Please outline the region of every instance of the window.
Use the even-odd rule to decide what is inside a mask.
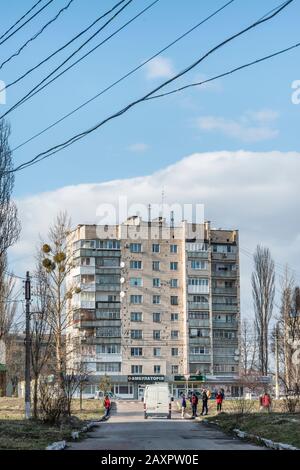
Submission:
[[[178,348],[172,348],[171,350],[171,354],[174,358],[174,356],[178,356],[179,354]]]
[[[131,349],[131,356],[137,357],[135,356],[141,356],[143,355],[143,351],[142,348],[138,347],[134,347],[132,348]]]
[[[170,270],[178,270],[178,262],[170,262]]]
[[[141,295],[130,295],[130,302],[133,304],[142,304],[143,300],[143,296]]]
[[[130,263],[130,269],[142,269],[142,261],[136,260],[131,260]]]
[[[96,354],[120,354],[121,348],[120,344],[104,344],[100,345],[96,345]]]
[[[209,337],[209,329],[201,328],[191,328],[190,331],[190,337]]]
[[[159,295],[153,295],[152,303],[155,304],[160,304],[161,300],[161,296]]]
[[[134,322],[142,322],[142,312],[131,312],[131,321]]]
[[[210,354],[210,350],[209,349],[204,347],[205,346],[197,346],[195,347],[191,347],[190,350],[190,354],[193,355],[206,355]]]
[[[104,311],[100,310],[96,310],[96,319],[109,320],[119,320],[120,318],[120,311],[118,310]]]
[[[120,337],[121,335],[121,331],[120,327],[99,327],[97,328],[96,329],[96,337]]]
[[[160,279],[158,278],[153,278],[153,287],[160,287],[161,285]]]
[[[216,253],[236,253],[236,247],[231,245],[213,245],[213,252]]]
[[[152,252],[155,253],[159,253],[160,251],[160,245],[158,244],[152,244]]]
[[[110,249],[119,250],[120,248],[120,241],[118,240],[112,240],[108,239],[110,240],[97,240],[96,243],[96,248],[99,249],[106,249],[106,250]]]
[[[161,366],[159,365],[154,365],[154,374],[160,374],[161,372]]]
[[[171,305],[178,305],[178,296],[171,296],[170,301],[171,299]]]
[[[107,274],[105,275],[96,275],[96,283],[99,285],[112,285],[119,286],[120,284],[120,277],[119,275]]]
[[[131,339],[139,340],[143,339],[143,331],[141,330],[131,330]]]
[[[189,319],[204,320],[209,319],[209,312],[201,312],[195,311],[193,312],[189,312]]]
[[[130,286],[133,287],[137,286],[138,287],[142,287],[142,278],[139,278],[133,277],[131,278],[130,279]]]
[[[178,365],[172,365],[171,369],[172,371],[173,376],[174,374],[178,374],[179,370]]]
[[[154,348],[153,351],[153,356],[158,357],[162,356],[161,355],[161,348]]]
[[[188,285],[206,286],[210,285],[208,279],[204,278],[189,278],[188,281]]]
[[[97,266],[110,267],[119,267],[120,265],[120,258],[109,258],[97,257],[96,260],[96,264]]]
[[[172,330],[171,333],[171,339],[174,339],[172,340],[177,339],[175,340],[179,339],[179,331],[177,330]]]
[[[155,322],[160,323],[161,321],[161,314],[159,313],[155,313],[157,312],[153,313],[153,322]]]
[[[197,270],[206,270],[208,266],[208,265],[207,261],[197,260],[192,260],[191,263],[191,268]]]
[[[89,258],[83,257],[85,258],[81,258],[81,265],[85,266],[89,266],[90,264],[90,258]]]
[[[130,246],[130,252],[134,253],[138,253],[142,252],[142,245],[139,243],[131,243]]]
[[[178,321],[179,319],[179,314],[177,313],[171,313],[171,321],[174,322]]]
[[[231,339],[235,339],[236,337],[236,333],[235,331],[227,330],[214,330],[213,333],[214,338],[226,339],[230,340]]]
[[[81,283],[86,284],[95,282],[95,276],[90,274],[84,274],[82,275],[81,276]]]
[[[132,365],[131,368],[131,373],[134,374],[142,374],[143,372],[143,366],[141,365]]]
[[[160,330],[154,330],[153,333],[153,339],[156,340],[160,340],[161,337]]]
[[[171,279],[170,282],[170,287],[173,288],[178,288],[178,279]]]
[[[158,261],[153,261],[152,263],[152,267],[153,271],[159,271],[160,269],[160,262]]]
[[[178,251],[178,246],[175,244],[171,244],[170,247],[170,253],[177,253]]]
[[[96,363],[96,371],[99,372],[120,372],[121,370],[121,363],[117,362],[108,362],[104,363]]]

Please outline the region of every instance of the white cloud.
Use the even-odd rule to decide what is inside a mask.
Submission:
[[[171,59],[164,57],[156,57],[150,62],[146,65],[146,75],[148,79],[167,78],[169,78],[174,75],[173,63],[172,63]]]
[[[300,153],[293,152],[283,153],[278,151],[263,153],[239,151],[229,152],[196,153],[166,168],[144,177],[116,180],[105,183],[70,186],[24,198],[17,201],[23,228],[20,242],[10,250],[11,268],[18,273],[23,273],[28,269],[32,269],[34,263],[33,255],[39,234],[46,236],[49,225],[59,210],[66,209],[71,215],[73,224],[98,222],[97,209],[102,203],[111,203],[117,206],[119,195],[128,196],[128,204],[141,203],[159,203],[161,199],[161,191],[164,187],[166,203],[205,203],[205,219],[212,220],[212,227],[235,228],[240,230],[240,242],[243,249],[253,252],[258,242],[269,246],[276,262],[282,265],[286,263],[300,271],[300,224],[298,215],[300,159]],[[252,260],[241,251],[241,262],[242,312],[246,315],[252,311],[250,277],[252,266]],[[300,274],[296,281],[300,283]]]
[[[142,153],[148,150],[149,148],[149,146],[145,143],[139,142],[141,143],[135,143],[130,145],[128,148],[129,151],[137,153]]]
[[[279,132],[273,126],[279,115],[276,111],[270,110],[262,110],[258,111],[249,111],[245,113],[237,119],[228,119],[223,117],[213,116],[203,116],[196,119],[196,124],[201,130],[208,131],[218,131],[228,137],[231,137],[242,141],[243,142],[257,142],[276,138]]]

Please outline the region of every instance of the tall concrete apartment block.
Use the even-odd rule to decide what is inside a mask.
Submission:
[[[69,313],[72,321],[68,333],[69,343],[81,344],[72,360],[85,365],[90,374],[90,382],[85,391],[93,394],[102,375],[107,374],[112,379],[114,393],[125,398],[142,396],[145,383],[168,380],[176,397],[186,386],[186,380],[193,381],[192,388],[203,386],[202,379],[211,384],[212,388],[221,385],[233,388],[239,369],[239,265],[238,234],[237,230],[221,230],[211,229],[209,221],[198,225],[185,222],[175,227],[167,225],[164,218],[160,218],[147,222],[134,215],[120,225],[108,226],[80,225],[69,236],[69,246],[74,266],[67,281],[81,286],[81,292],[73,298]]]

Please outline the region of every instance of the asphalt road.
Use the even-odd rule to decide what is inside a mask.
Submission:
[[[263,448],[244,442],[226,435],[213,427],[207,425],[198,421],[189,419],[182,419],[177,412],[173,412],[171,420],[155,418],[143,419],[143,403],[136,401],[117,401],[116,407],[108,421],[102,423],[92,431],[88,433],[88,438],[80,442],[70,443],[67,449],[74,450],[202,450],[262,450]]]

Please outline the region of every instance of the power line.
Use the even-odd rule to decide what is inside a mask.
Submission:
[[[202,81],[200,82],[192,83],[178,88],[165,93],[149,97],[148,100],[165,97],[169,95],[177,93],[185,90],[192,87],[200,86],[218,79],[232,74],[245,68],[255,65],[259,63],[270,59],[290,51],[300,46],[300,41],[298,43],[276,52],[237,67],[231,70]]]
[[[34,71],[67,47],[73,42],[83,35],[97,23],[102,19],[108,15],[114,10],[121,4],[125,2],[125,0],[120,0],[109,10],[97,18],[87,27],[79,33],[75,35],[75,36],[62,46],[54,51],[54,52],[41,61],[33,67],[27,70],[24,74],[20,76],[12,82],[8,83],[5,88],[1,89],[0,92],[7,89],[20,81],[32,72]]]
[[[6,35],[7,34],[16,26],[29,14],[30,14],[33,9],[40,3],[41,3],[42,0],[38,0],[22,17],[18,20],[7,30],[0,36],[0,40],[4,38]]]
[[[59,11],[53,18],[49,21],[34,35],[21,46],[17,51],[4,61],[0,64],[0,69],[2,69],[4,65],[11,61],[13,58],[18,56],[26,47],[30,42],[32,42],[44,32],[48,26],[49,26],[58,19],[61,14],[62,13],[67,10],[74,0],[69,0],[69,2],[61,9]]]
[[[21,164],[8,172],[14,172],[19,171],[51,156],[93,132],[108,122],[124,114],[130,109],[140,103],[146,101],[149,97],[153,95],[158,91],[182,76],[194,68],[202,62],[209,56],[228,43],[240,36],[275,17],[290,4],[295,0],[288,0],[281,6],[276,9],[276,11],[253,23],[249,26],[231,36],[220,43],[187,67],[183,70],[164,82],[142,97],[132,102],[117,112],[111,115],[98,123],[91,128],[72,137],[66,141],[38,154],[30,160]]]
[[[121,31],[160,1],[161,0],[156,0],[142,10],[119,28],[90,50],[65,69],[42,86],[43,87],[37,88],[43,83],[66,63],[74,54],[80,50],[82,46],[70,56],[61,64],[45,78],[20,100],[4,114],[0,118],[0,119],[4,117],[9,113],[14,110],[48,86],[53,82],[72,68],[117,34]],[[134,0],[130,0],[100,29],[102,29],[116,16]]]
[[[34,14],[25,22],[21,25],[14,31],[9,35],[3,39],[0,43],[1,46],[4,43],[11,37],[26,25],[40,13],[49,5],[53,2],[53,0],[49,0],[47,3]]]
[[[224,9],[236,0],[231,0],[220,8],[216,10],[211,14],[204,19],[197,23],[196,25],[189,29],[163,48],[146,60],[137,66],[132,69],[124,75],[107,87],[102,90],[91,98],[86,101],[44,129],[20,144],[11,151],[13,152],[22,147],[26,144],[38,137],[69,117],[105,93],[140,69],[155,58],[160,55],[181,40],[187,36],[206,22]]]

